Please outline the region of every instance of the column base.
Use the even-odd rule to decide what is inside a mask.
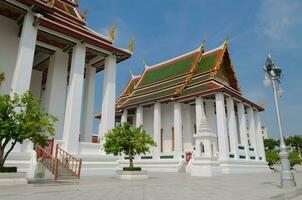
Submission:
[[[281,187],[286,189],[287,188],[291,188],[296,187],[296,183],[292,172],[289,170],[284,170],[286,171],[282,171],[281,174]]]
[[[195,158],[190,162],[189,166],[191,167],[186,168],[186,171],[190,171],[188,172],[192,175],[190,176],[206,177],[210,177],[220,175],[222,174],[222,172],[218,162],[217,161],[205,158]]]

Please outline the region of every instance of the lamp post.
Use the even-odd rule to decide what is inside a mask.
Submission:
[[[282,71],[278,66],[274,64],[270,55],[268,55],[264,69],[265,73],[264,85],[267,87],[271,84],[269,83],[272,82],[274,96],[276,113],[279,132],[280,134],[280,152],[279,154],[281,162],[282,169],[281,176],[281,186],[282,188],[286,188],[295,187],[296,185],[292,171],[290,170],[289,157],[289,153],[288,153],[286,145],[284,141],[282,126],[280,116],[279,105],[278,98],[283,95],[283,91],[284,90],[279,87],[280,82],[281,72]],[[278,85],[278,90],[277,88]]]

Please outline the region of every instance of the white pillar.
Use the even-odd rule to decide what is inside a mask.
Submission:
[[[178,102],[174,102],[174,128],[175,144],[175,148],[176,156],[180,156],[180,155],[182,152],[182,127],[181,104]]]
[[[218,92],[218,93],[215,94],[216,107],[217,127],[218,140],[219,150],[219,159],[222,160],[227,160],[229,155],[229,151],[227,131],[227,125],[226,118],[224,97],[223,93]]]
[[[43,76],[43,72],[42,71],[34,70],[33,68],[31,78],[30,89],[32,93],[34,98],[39,99],[41,98],[42,80]]]
[[[254,152],[256,156],[256,159],[258,159],[257,152],[256,135],[255,128],[255,124],[253,108],[252,107],[248,107],[247,111],[248,115],[249,129],[249,137],[251,144],[251,145],[254,149]]]
[[[85,89],[83,115],[82,121],[83,123],[83,131],[81,137],[81,141],[86,142],[92,142],[93,125],[94,113],[94,102],[95,94],[94,96],[95,90],[95,89],[96,68],[94,68],[94,67],[88,65],[87,67],[86,65],[85,76],[86,74],[85,81]]]
[[[154,104],[154,129],[153,140],[156,142],[157,146],[155,149],[154,154],[155,158],[159,158],[160,152],[161,143],[160,139],[161,131],[161,104],[158,102]]]
[[[263,138],[261,132],[261,124],[260,115],[258,111],[256,110],[255,109],[254,114],[256,130],[256,138],[258,157],[259,159],[261,156],[262,160],[262,161],[266,161],[264,145]]]
[[[85,45],[78,44],[74,47],[72,57],[70,73],[69,82],[69,86],[66,104],[66,108],[64,126],[63,137],[65,144],[65,148],[69,153],[76,154],[78,153],[78,148],[80,128],[82,99],[83,91],[83,81],[85,61],[85,57],[86,49]]]
[[[36,43],[37,33],[37,28],[33,26],[34,21],[34,17],[32,13],[28,12],[25,16],[24,18],[22,31],[20,40],[19,45],[18,52],[16,60],[16,64],[13,77],[11,88],[11,93],[13,94],[14,93],[21,94],[29,90],[30,86],[31,77],[34,57]]]
[[[121,117],[121,124],[124,124],[122,123],[127,122],[128,114],[128,110],[125,109],[125,111],[124,109]]]
[[[143,108],[142,106],[138,106],[136,110],[136,118],[135,127],[137,127],[137,128],[143,125]]]
[[[237,104],[238,116],[239,127],[240,133],[240,137],[241,145],[245,146],[244,147],[246,159],[249,159],[249,153],[248,155],[249,149],[247,133],[247,127],[246,120],[245,109],[243,103],[239,103]]]
[[[203,106],[203,102],[201,97],[196,97],[195,102],[195,108],[196,112],[195,110],[196,118],[196,134],[199,133],[199,130],[201,122],[202,112]]]
[[[99,127],[99,136],[102,138],[109,131],[114,128],[115,124],[115,108],[116,76],[116,56],[114,55],[110,55],[105,58],[104,76],[103,85],[103,93],[102,110],[101,112],[102,116]]]
[[[235,112],[234,107],[234,102],[232,97],[228,97],[227,100],[227,105],[228,123],[229,130],[230,144],[230,149],[233,154],[235,159],[238,159],[238,140],[237,125]]]
[[[68,63],[69,55],[58,49],[55,54],[51,56],[49,64],[47,76],[46,85],[43,101],[43,106],[47,112],[55,116],[59,120],[55,124],[55,138],[61,140],[63,132],[64,122],[66,103],[67,83]]]

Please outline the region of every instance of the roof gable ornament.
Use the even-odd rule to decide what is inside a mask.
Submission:
[[[132,36],[130,42],[129,40],[128,50],[132,52],[134,51],[134,36]]]
[[[194,74],[196,72],[197,66],[200,62],[202,57],[202,55],[205,51],[205,47],[204,49],[205,43],[205,38],[204,38],[199,49],[199,53],[198,54],[192,63],[191,69],[190,70],[183,85],[179,86],[181,87],[176,88],[176,94],[180,95],[191,82]]]
[[[113,23],[109,31],[109,37],[111,40],[115,40],[115,37],[116,27],[115,23]]]
[[[88,13],[88,8],[87,6],[83,14],[83,20],[86,21],[87,21]]]
[[[56,1],[57,0],[50,0],[50,4],[51,8],[54,8]]]
[[[222,53],[221,53],[219,58],[214,67],[214,71],[210,74],[211,78],[214,78],[218,76],[221,68],[223,65],[225,54],[228,53],[228,48],[228,43],[230,39],[230,34],[228,34],[225,39],[223,45],[222,49]],[[230,57],[229,58],[229,54],[228,54],[229,62],[229,66],[232,72],[233,78],[233,88],[239,92],[240,92],[240,87],[238,85],[238,81],[236,73]]]

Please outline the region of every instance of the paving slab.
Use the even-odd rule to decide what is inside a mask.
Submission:
[[[296,173],[295,176],[297,183],[297,187],[293,189],[280,189],[279,184],[280,173],[262,174],[239,174],[225,175],[208,178],[192,177],[183,173],[149,173],[149,179],[145,180],[137,180],[133,181],[125,180],[119,180],[113,176],[85,177],[76,182],[69,181],[51,182],[45,182],[30,184],[23,186],[4,186],[0,187],[0,200],[11,200],[15,199],[30,200],[39,200],[43,199],[52,200],[87,200],[143,200],[199,200],[203,199],[210,200],[259,200],[266,199],[281,200],[285,199],[294,200],[302,200],[302,173]]]

